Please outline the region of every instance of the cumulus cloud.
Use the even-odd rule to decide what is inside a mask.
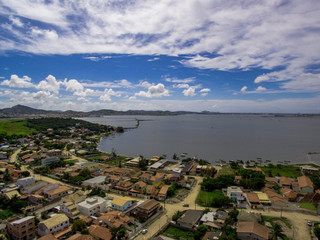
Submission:
[[[259,86],[256,88],[256,91],[259,91],[257,92],[262,91],[266,91],[267,89],[265,87]]]
[[[79,92],[83,91],[84,87],[83,86],[78,80],[74,79],[70,79],[68,82],[68,80],[64,80],[63,84],[66,88],[67,91],[74,92]]]
[[[60,88],[60,86],[62,83],[63,82],[58,82],[54,76],[50,75],[48,75],[48,77],[44,80],[40,81],[36,88],[43,90],[51,91],[55,93],[58,93]]]
[[[111,96],[121,97],[122,93],[118,91],[114,91],[113,89],[105,89],[103,93],[99,98],[100,100],[105,101],[111,101]]]
[[[140,91],[140,92],[135,94],[135,96],[145,97],[150,98],[156,98],[165,96],[169,96],[169,92],[165,87],[163,84],[159,83],[159,84],[148,87],[148,91]]]
[[[152,86],[152,84],[146,81],[141,81],[140,83],[139,81],[139,86],[146,88],[148,88]]]
[[[182,94],[183,92],[184,96],[195,96],[196,95],[195,90],[197,89],[193,86],[190,87],[184,90],[183,90]]]
[[[6,85],[10,87],[17,88],[27,88],[34,87],[34,86],[31,82],[31,78],[27,76],[23,76],[22,78],[18,77],[18,75],[13,74],[12,76],[11,74],[10,80],[5,80],[0,84],[2,85]]]
[[[247,86],[243,86],[240,91],[242,94],[248,93],[247,92],[248,87]]]

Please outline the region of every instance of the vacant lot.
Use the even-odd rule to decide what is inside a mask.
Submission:
[[[210,192],[208,191],[201,190],[198,195],[197,200],[196,198],[196,203],[201,206],[206,207],[210,207],[213,201],[213,199],[215,199],[219,197],[223,196],[223,194],[222,192],[218,190]]]
[[[182,230],[178,228],[171,226],[169,226],[165,231],[163,234],[164,235],[171,237],[175,239],[180,239],[180,240],[184,239],[188,239],[193,240],[194,238],[194,232]]]
[[[292,178],[296,178],[300,176],[301,176],[301,172],[300,167],[293,165],[273,165],[269,166],[261,167],[267,177],[271,176],[273,177],[278,176],[282,176]]]
[[[9,119],[11,120],[0,120],[0,134],[2,134],[10,136],[15,135],[20,136],[18,135],[25,136],[30,135],[37,132],[35,129],[29,128],[25,126],[26,122],[26,120],[24,119],[13,119],[15,120]]]

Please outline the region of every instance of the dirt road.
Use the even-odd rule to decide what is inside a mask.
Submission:
[[[14,152],[11,156],[10,159],[10,163],[12,163],[16,162],[17,158],[17,155],[21,152],[21,148],[20,148]]]

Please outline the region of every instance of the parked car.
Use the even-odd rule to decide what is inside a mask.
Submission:
[[[307,224],[308,226],[312,226],[312,222],[309,220],[308,219]]]
[[[183,207],[189,207],[189,204],[183,204]]]
[[[145,234],[149,231],[147,229],[143,229],[142,232],[142,234]]]

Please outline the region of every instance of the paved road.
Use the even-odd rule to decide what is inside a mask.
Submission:
[[[204,207],[202,207],[198,205],[196,205],[195,201],[197,197],[201,187],[200,184],[202,181],[202,177],[195,176],[196,180],[197,178],[197,183],[191,190],[189,194],[182,202],[174,204],[163,204],[162,202],[162,206],[165,208],[166,213],[167,214],[163,215],[153,223],[147,228],[148,230],[147,234],[142,234],[138,235],[135,239],[140,240],[148,239],[150,238],[160,230],[160,228],[166,224],[171,221],[173,215],[178,211],[182,211],[187,209],[191,209],[204,210]],[[184,204],[189,204],[188,208],[183,207]]]
[[[14,152],[11,156],[10,159],[10,163],[12,163],[16,162],[17,158],[17,155],[21,152],[21,148],[20,148]]]

